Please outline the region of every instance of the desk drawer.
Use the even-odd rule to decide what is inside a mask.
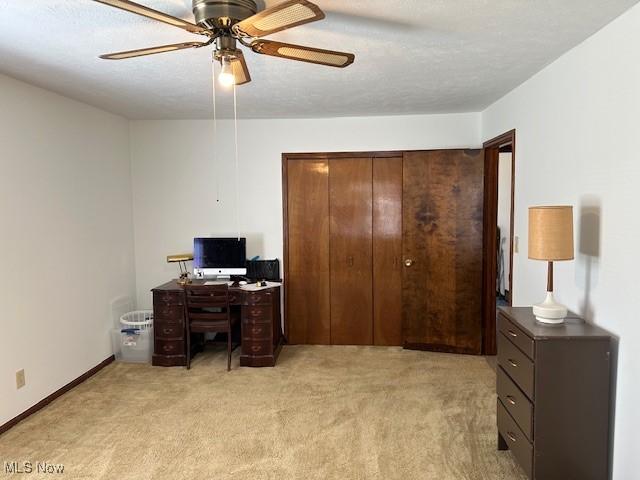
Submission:
[[[262,323],[244,322],[242,325],[242,335],[243,341],[246,340],[257,341],[270,340],[272,335],[270,323]]]
[[[498,337],[498,363],[510,377],[532,401],[534,398],[534,365],[530,359],[503,334],[499,332]]]
[[[154,321],[158,322],[171,323],[183,323],[184,317],[184,310],[182,306],[170,305],[154,305]]]
[[[498,317],[498,331],[502,333],[514,344],[527,355],[530,359],[534,359],[534,343],[533,339],[527,336],[521,329],[516,326],[501,314]]]
[[[161,339],[184,339],[184,326],[181,324],[170,323],[156,322],[154,329],[155,337]]]
[[[242,339],[242,351],[243,355],[252,356],[264,356],[273,354],[273,345],[271,340],[248,340]]]
[[[184,355],[185,344],[183,340],[166,340],[156,339],[154,346],[154,353],[157,355]]]
[[[156,291],[153,295],[154,307],[157,303],[160,307],[160,305],[184,305],[184,297],[182,292],[160,292]]]
[[[529,478],[532,478],[533,460],[533,447],[516,423],[511,417],[499,399],[497,405],[497,419],[498,431],[507,443],[514,456]]]
[[[243,300],[243,292],[232,291],[230,290],[228,294],[229,302],[230,305],[240,305],[244,303]]]
[[[271,292],[264,291],[260,292],[250,292],[246,294],[246,305],[271,305],[273,296]]]
[[[249,306],[242,306],[242,320],[257,320],[270,321],[272,316],[272,306],[251,305]]]
[[[497,378],[497,394],[503,405],[516,422],[528,439],[533,441],[533,405],[504,371],[502,367],[498,367]]]

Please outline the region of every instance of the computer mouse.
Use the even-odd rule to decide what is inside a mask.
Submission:
[[[240,281],[239,284],[240,286],[244,286],[247,285],[248,282],[246,281]]]

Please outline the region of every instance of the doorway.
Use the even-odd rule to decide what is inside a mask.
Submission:
[[[484,143],[485,159],[485,185],[483,259],[484,264],[483,287],[483,354],[488,355],[496,355],[496,314],[497,306],[511,306],[513,295],[514,214],[515,162],[516,132],[512,130]]]

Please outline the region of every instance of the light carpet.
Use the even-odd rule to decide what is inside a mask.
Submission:
[[[218,349],[196,356],[191,370],[119,363],[113,364],[0,437],[0,476],[6,475],[4,461],[42,461],[64,465],[64,479],[222,479],[326,479],[520,480],[525,478],[508,452],[497,452],[495,418],[495,373],[483,357],[409,351],[398,348],[287,346],[282,351],[276,368],[251,369],[238,367],[238,351],[234,352],[233,371],[226,373],[226,352]],[[51,478],[55,476],[30,474],[21,478]]]

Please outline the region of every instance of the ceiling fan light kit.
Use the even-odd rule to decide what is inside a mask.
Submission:
[[[306,0],[289,0],[260,12],[254,0],[193,0],[193,12],[196,23],[192,23],[127,0],[93,0],[95,1],[177,27],[192,33],[208,37],[207,42],[189,42],[101,55],[100,59],[119,60],[191,48],[200,48],[214,44],[213,58],[222,65],[219,80],[223,86],[240,85],[250,82],[251,78],[242,50],[238,47],[238,43],[256,53],[285,59],[341,68],[353,63],[355,58],[354,54],[271,41],[259,38],[325,18],[324,12],[316,5]]]

